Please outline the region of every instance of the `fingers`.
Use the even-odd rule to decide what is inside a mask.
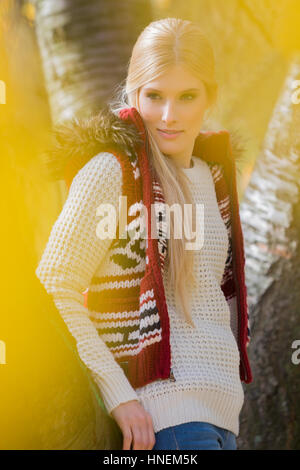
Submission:
[[[123,434],[123,450],[150,450],[154,447],[155,441],[155,435],[151,415],[142,406],[137,400],[132,400],[118,405],[112,412],[112,416],[117,422]]]
[[[149,413],[147,417],[148,419],[148,439],[149,445],[148,450],[151,450],[154,446],[156,441],[155,438],[155,434],[153,426],[152,418],[150,414]]]
[[[123,450],[131,450],[132,436],[131,430],[130,427],[129,427],[122,431],[123,433]]]
[[[145,413],[145,414],[141,420],[140,424],[136,424],[132,426],[133,444],[133,450],[151,450],[155,443],[155,436],[153,428],[152,419],[149,414]]]
[[[146,430],[141,428],[136,425],[134,426],[133,427],[133,445],[132,449],[135,450],[140,450],[147,449],[147,441],[148,439],[146,431],[145,433]]]
[[[132,423],[131,428],[129,425],[123,432],[123,450],[150,450],[154,447],[155,441],[155,435],[152,422],[151,416],[145,416],[141,423]]]

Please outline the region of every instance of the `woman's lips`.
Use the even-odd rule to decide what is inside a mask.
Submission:
[[[170,133],[169,132],[165,132],[159,129],[157,129],[157,130],[159,134],[160,135],[166,139],[173,139],[179,136],[183,131],[178,131]]]

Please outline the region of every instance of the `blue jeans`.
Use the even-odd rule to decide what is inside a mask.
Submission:
[[[185,423],[163,429],[154,434],[156,441],[152,450],[237,450],[236,438],[235,434],[230,431],[206,422],[198,422]]]

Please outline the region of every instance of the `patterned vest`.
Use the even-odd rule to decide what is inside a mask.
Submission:
[[[146,128],[138,111],[134,107],[121,109],[119,116],[126,123],[134,125],[142,137],[143,143],[132,152],[125,153],[107,145],[105,150],[113,153],[121,164],[123,177],[123,196],[127,196],[127,207],[133,209],[132,215],[127,215],[127,228],[136,228],[138,236],[122,238],[118,237],[113,240],[105,260],[94,275],[90,284],[83,294],[85,305],[99,334],[125,372],[133,388],[138,388],[158,379],[172,378],[170,350],[170,341],[169,320],[162,276],[168,247],[163,207],[164,199],[161,186],[149,164],[150,147]],[[228,131],[224,130],[217,132],[201,132],[201,138],[196,139],[193,151],[193,156],[200,157],[208,163],[214,181],[218,206],[226,227],[229,239],[229,247],[221,287],[227,301],[233,298],[236,302],[238,333],[237,341],[240,353],[240,379],[246,383],[252,382],[252,375],[246,348],[250,341],[250,332],[244,269],[245,264],[243,238],[241,227],[236,182],[236,170]],[[145,206],[150,216],[153,203],[157,209],[153,220],[148,216],[147,237],[142,236],[141,225],[141,206]],[[71,182],[70,164],[64,173],[68,187]],[[152,233],[152,224],[156,225],[157,238],[148,236]],[[74,165],[71,173],[74,175]]]

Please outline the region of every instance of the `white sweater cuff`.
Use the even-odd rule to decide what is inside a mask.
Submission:
[[[108,374],[95,377],[95,381],[98,386],[99,387],[104,404],[109,414],[110,414],[113,409],[122,403],[132,400],[137,400],[140,402],[138,395],[129,382],[122,368],[120,371],[115,371]]]

